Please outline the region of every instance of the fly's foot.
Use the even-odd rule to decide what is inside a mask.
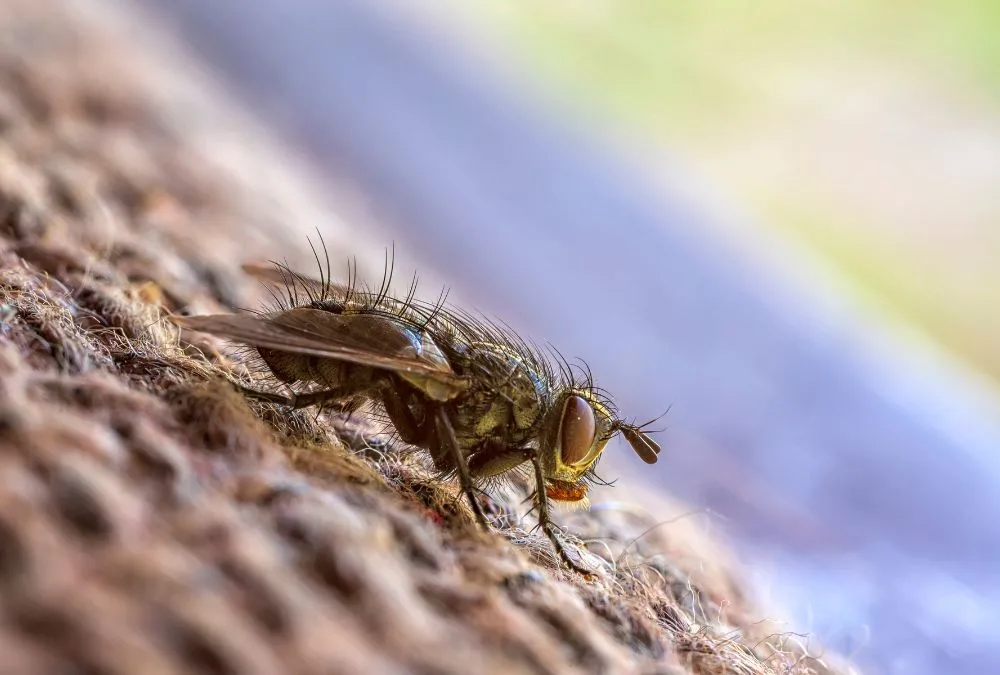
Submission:
[[[549,522],[542,526],[542,529],[545,533],[559,557],[570,569],[589,580],[597,579],[597,575],[594,571],[577,562],[570,557],[569,552],[556,530],[556,526]]]
[[[570,556],[565,544],[559,538],[555,527],[550,523],[543,527],[544,531],[554,548],[560,559],[574,572],[584,577],[588,580],[592,580],[596,578],[596,573],[592,570],[582,565],[576,561]]]
[[[234,383],[237,389],[246,396],[253,399],[281,405],[294,407],[295,398],[272,392],[260,391],[246,386],[240,383]]]

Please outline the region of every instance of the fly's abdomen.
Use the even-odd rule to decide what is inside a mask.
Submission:
[[[277,379],[284,383],[289,384],[301,381],[308,381],[312,379],[312,357],[304,355],[258,347],[256,350],[261,358]]]
[[[389,377],[388,373],[382,370],[327,358],[316,358],[313,367],[313,375],[312,379],[320,389],[335,390],[348,395],[357,395],[374,396],[380,382]]]

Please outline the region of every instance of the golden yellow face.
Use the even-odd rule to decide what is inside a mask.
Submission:
[[[585,475],[598,459],[614,433],[620,432],[639,457],[648,464],[655,463],[661,448],[640,426],[618,420],[607,405],[586,389],[572,389],[561,396],[553,410],[547,426],[546,436],[549,440],[547,457],[546,492],[549,498],[559,502],[583,503],[587,496],[588,482]]]

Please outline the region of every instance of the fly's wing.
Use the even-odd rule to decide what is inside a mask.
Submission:
[[[435,398],[447,400],[467,387],[466,381],[454,374],[447,360],[428,334],[395,320],[375,314],[357,314],[343,315],[310,308],[297,308],[264,317],[245,315],[213,315],[175,318],[179,324],[192,330],[210,333],[254,346],[283,352],[328,358],[398,372],[412,381],[434,383]]]
[[[295,272],[285,265],[276,263],[247,263],[242,266],[243,271],[254,278],[271,285],[288,287],[290,284],[308,295],[318,298],[329,298],[339,300],[343,300],[350,295],[348,287],[342,284],[315,279]]]

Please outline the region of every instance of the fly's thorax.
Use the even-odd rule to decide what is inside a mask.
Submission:
[[[540,449],[547,478],[571,483],[579,480],[588,469],[593,466],[608,443],[613,428],[614,420],[610,410],[587,389],[567,388],[557,394],[543,421],[542,442]]]
[[[475,342],[456,346],[451,355],[451,363],[469,380],[469,389],[456,402],[456,432],[462,445],[470,447],[489,439],[499,440],[508,445],[521,445],[537,437],[548,395],[548,383],[517,351],[506,346],[483,342]]]

